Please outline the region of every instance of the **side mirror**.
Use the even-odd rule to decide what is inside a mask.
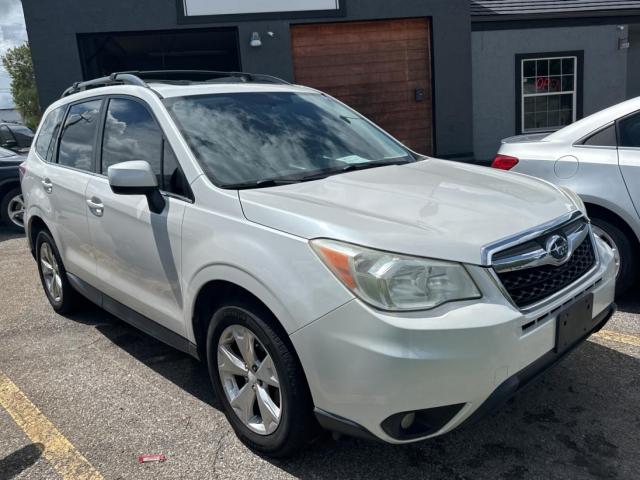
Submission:
[[[108,169],[108,176],[110,187],[115,194],[126,195],[145,195],[148,202],[150,211],[157,213],[161,213],[164,208],[166,203],[158,187],[157,179],[148,162],[144,161],[129,161],[112,165]]]

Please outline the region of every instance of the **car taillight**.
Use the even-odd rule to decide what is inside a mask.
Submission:
[[[509,170],[518,164],[519,160],[518,158],[506,155],[497,154],[492,163],[491,167],[504,170]]]
[[[18,167],[20,180],[21,182],[23,178],[26,173],[27,169],[26,166],[26,162],[22,162]]]

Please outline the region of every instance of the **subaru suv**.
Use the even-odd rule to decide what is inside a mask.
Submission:
[[[47,298],[56,312],[69,313],[86,298],[145,332],[206,362],[214,390],[234,431],[249,447],[273,457],[291,454],[324,427],[335,432],[398,444],[439,436],[490,411],[597,330],[614,312],[615,266],[610,248],[594,235],[580,198],[572,192],[528,176],[424,157],[407,148],[358,113],[324,93],[269,77],[240,73],[205,72],[191,82],[150,72],[118,74],[74,85],[46,111],[22,174],[27,234]]]

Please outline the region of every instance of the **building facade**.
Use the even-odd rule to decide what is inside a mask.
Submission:
[[[474,157],[479,161],[490,161],[499,148],[501,139],[520,134],[554,131],[578,119],[629,98],[640,95],[640,23],[640,2],[627,0],[600,2],[585,0],[570,0],[559,2],[524,0],[472,0],[472,46]]]
[[[328,92],[360,111],[419,152],[450,158],[473,158],[471,68],[470,13],[469,0],[404,0],[398,3],[379,0],[292,0],[228,2],[213,2],[205,0],[112,0],[107,3],[99,0],[60,0],[53,2],[22,0],[41,103],[45,107],[59,97],[62,91],[75,81],[97,77],[116,71],[174,69],[238,70],[274,75]]]

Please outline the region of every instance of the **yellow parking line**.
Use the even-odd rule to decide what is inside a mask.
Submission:
[[[11,416],[15,422],[34,443],[40,443],[44,445],[43,455],[62,478],[66,480],[103,480],[102,476],[75,448],[64,436],[4,373],[0,370],[0,404]]]
[[[601,330],[592,336],[600,339],[612,341],[629,345],[640,347],[640,337],[632,335],[624,334],[606,330]]]

